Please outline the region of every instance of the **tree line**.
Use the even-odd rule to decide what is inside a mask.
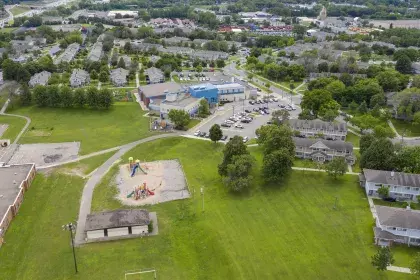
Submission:
[[[112,94],[110,90],[105,88],[99,90],[95,87],[90,87],[86,89],[82,88],[73,89],[66,86],[59,87],[55,85],[45,86],[37,85],[31,91],[25,84],[19,97],[21,105],[26,106],[30,105],[33,103],[39,107],[62,108],[81,108],[104,109],[110,109],[114,103]]]

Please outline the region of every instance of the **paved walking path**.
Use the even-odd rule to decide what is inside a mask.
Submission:
[[[411,270],[409,268],[401,267],[393,266],[389,266],[388,265],[387,270],[392,271],[404,273],[411,274]]]
[[[82,196],[80,204],[79,214],[77,227],[75,241],[76,245],[80,245],[85,243],[85,224],[87,216],[91,210],[91,204],[94,190],[95,186],[99,183],[102,178],[119,158],[127,152],[136,146],[140,144],[159,139],[163,138],[179,136],[179,133],[173,133],[169,134],[162,134],[153,136],[143,139],[121,146],[117,153],[111,157],[94,172],[87,182],[83,190]]]
[[[27,129],[29,126],[31,122],[31,119],[28,117],[20,115],[10,114],[5,113],[10,102],[10,99],[8,99],[5,103],[0,111],[0,115],[10,116],[15,117],[22,118],[26,120],[26,124],[25,125],[16,137],[12,144],[16,144],[23,134]]]
[[[316,172],[326,172],[326,170],[322,169],[308,168],[296,167],[292,167],[293,170],[309,171]],[[346,174],[353,175],[357,175],[358,177],[359,173],[351,172],[346,172]]]

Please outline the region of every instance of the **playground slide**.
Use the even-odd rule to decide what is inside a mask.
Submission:
[[[134,195],[134,191],[131,192],[131,193],[127,195],[127,198],[129,198],[133,196]]]
[[[154,192],[153,192],[149,190],[147,190],[148,194],[150,195],[154,195]]]
[[[140,166],[138,167],[140,171],[141,171],[145,174],[147,175],[147,171],[146,173]]]
[[[135,165],[132,170],[131,176],[132,178],[135,174],[137,168],[139,168],[139,166],[137,165]]]

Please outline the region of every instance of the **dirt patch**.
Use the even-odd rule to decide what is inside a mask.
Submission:
[[[163,161],[147,162],[139,164],[143,171],[139,170],[131,177],[132,171],[128,164],[120,165],[119,172],[116,177],[116,180],[119,191],[117,197],[123,204],[136,206],[141,205],[153,204],[182,199],[189,198],[190,195],[181,164],[176,160],[167,160]],[[134,193],[132,196],[128,197],[136,188],[140,188],[145,183],[150,193],[145,191],[136,201]]]

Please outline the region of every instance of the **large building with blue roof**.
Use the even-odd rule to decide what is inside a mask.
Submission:
[[[190,95],[197,98],[201,98],[203,97],[207,100],[209,104],[216,104],[218,101],[218,93],[219,95],[218,89],[216,86],[210,83],[205,83],[207,84],[202,84],[190,86],[189,89]]]
[[[207,84],[202,84],[190,86],[189,89],[190,94],[195,97],[198,98],[204,97],[210,104],[215,104],[219,102],[229,102],[242,100],[246,99],[245,91],[245,87],[237,83],[229,83],[217,85],[214,85],[210,83],[205,83]]]

